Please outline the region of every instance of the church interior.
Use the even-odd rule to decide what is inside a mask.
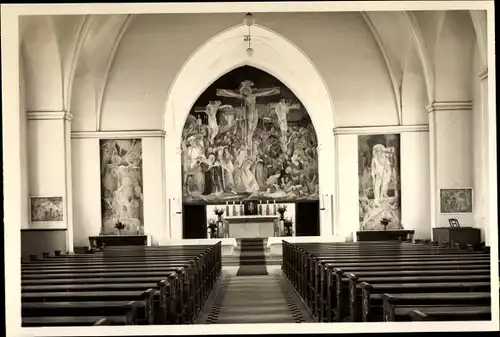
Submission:
[[[178,13],[20,16],[19,24],[19,98],[16,125],[3,126],[17,132],[17,138],[3,145],[12,147],[18,169],[6,183],[17,194],[4,197],[13,226],[20,237],[21,327],[61,327],[107,325],[188,325],[193,324],[430,321],[492,321],[493,296],[491,250],[497,239],[496,121],[490,93],[488,12],[484,10],[427,10],[405,11]]]

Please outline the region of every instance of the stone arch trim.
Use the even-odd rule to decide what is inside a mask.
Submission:
[[[247,65],[255,67],[267,72],[281,81],[296,95],[308,111],[316,132],[318,143],[320,194],[334,194],[335,187],[334,138],[333,132],[334,124],[334,108],[329,91],[321,75],[309,58],[298,48],[285,38],[277,33],[259,25],[255,25],[251,27],[252,47],[255,51],[251,57],[246,54],[246,44],[242,37],[249,32],[245,25],[238,25],[220,33],[198,48],[185,63],[176,76],[169,90],[164,108],[163,127],[166,133],[165,148],[165,157],[168,161],[165,166],[167,181],[165,185],[166,199],[182,197],[181,172],[181,156],[178,151],[184,124],[191,107],[208,86],[223,75],[240,66]],[[332,235],[332,210],[328,208],[320,213],[320,221],[321,235]],[[175,216],[179,210],[175,209],[168,213],[175,215],[171,219],[167,219],[173,238],[181,238],[182,232],[182,216]]]

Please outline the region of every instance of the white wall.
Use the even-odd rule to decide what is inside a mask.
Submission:
[[[20,84],[19,88],[20,92],[20,104],[19,108],[20,118],[20,141],[21,163],[21,196],[22,194],[21,203],[21,229],[29,228],[29,196],[30,196],[28,180],[28,168],[29,164],[28,155],[28,145],[27,122],[27,117],[25,103],[24,73],[23,68],[23,63],[21,58],[20,67]]]
[[[29,171],[28,180],[29,190],[30,196],[49,197],[63,197],[63,204],[65,203],[66,195],[65,166],[64,129],[64,120],[62,119],[32,120],[28,120],[27,124],[28,140]],[[63,220],[66,224],[66,212]]]
[[[145,234],[151,235],[153,246],[163,239],[166,228],[163,228],[164,224],[164,216],[165,202],[163,198],[163,189],[165,176],[164,176],[162,167],[163,163],[163,138],[159,137],[153,138],[142,138],[143,168],[144,217],[144,224]]]
[[[74,217],[73,221],[74,227],[74,247],[89,246],[88,236],[99,235],[102,221],[101,212],[101,186],[99,138],[80,138],[78,139],[72,139],[72,165],[73,201]]]
[[[429,133],[425,131],[423,132],[402,132],[400,137],[401,145],[401,161],[400,165],[401,177],[401,216],[402,224],[405,229],[411,229],[415,230],[415,239],[431,239],[431,223],[429,197],[430,192],[429,155]]]
[[[448,218],[453,217],[458,219],[462,226],[474,226],[473,213],[447,214],[441,214],[439,202],[439,189],[468,188],[473,187],[472,160],[472,110],[441,110],[435,112],[436,142],[436,164],[438,208],[438,226],[444,226],[448,227]]]
[[[337,189],[338,193],[338,205],[337,210],[339,214],[337,216],[333,235],[352,240],[352,232],[359,230],[359,189],[358,166],[358,136],[354,134],[347,135],[337,135],[338,181],[338,185]]]
[[[99,136],[110,138],[110,135],[96,132],[88,134],[74,133],[72,137],[73,200],[74,206],[74,247],[88,246],[88,236],[99,235],[102,223],[101,204],[101,174],[100,145]],[[151,235],[152,244],[155,244],[163,238],[164,232],[162,227],[164,223],[163,216],[164,203],[163,198],[163,169],[162,144],[164,140],[161,136],[153,137],[139,137],[133,134],[121,133],[114,138],[126,139],[131,138],[141,138],[142,142],[143,160],[144,226],[145,234]]]
[[[102,130],[157,129],[161,127],[165,101],[170,87],[177,73],[190,55],[208,39],[225,30],[241,23],[241,14],[182,14],[178,15],[144,15],[135,17],[120,43],[109,75],[102,106]],[[336,126],[359,125],[361,120],[366,125],[380,125],[397,124],[397,116],[393,90],[385,62],[369,29],[359,13],[258,13],[257,23],[282,35],[303,51],[320,72],[331,94],[336,113]],[[84,127],[87,123],[79,120],[78,125]],[[136,118],[139,112],[142,118]],[[321,48],[317,47],[321,40]],[[89,114],[88,118],[95,118]]]

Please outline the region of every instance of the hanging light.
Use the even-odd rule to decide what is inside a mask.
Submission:
[[[247,25],[249,27],[253,25],[254,24],[254,20],[252,15],[251,13],[247,13],[245,16],[243,22],[244,20],[245,25]]]
[[[254,54],[254,51],[252,47],[251,46],[251,32],[250,28],[254,23],[254,19],[251,13],[247,13],[245,16],[243,21],[244,23],[248,28],[248,35],[245,35],[244,37],[244,41],[247,42],[248,42],[248,46],[246,50],[247,55],[250,57]]]

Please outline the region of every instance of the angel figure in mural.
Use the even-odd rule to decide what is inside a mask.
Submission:
[[[187,143],[182,142],[182,146],[183,150],[182,152],[184,156],[183,160],[185,173],[184,178],[185,183],[189,181],[190,193],[193,194],[201,194],[205,187],[205,176],[202,169],[199,164],[204,158],[204,148],[203,141],[202,137],[195,135],[189,136],[186,141]]]
[[[278,87],[258,89],[253,88],[254,84],[251,80],[247,80],[240,83],[239,91],[226,89],[217,89],[216,94],[218,96],[233,98],[236,98],[244,101],[245,105],[245,110],[246,128],[245,126],[246,134],[246,145],[249,150],[252,150],[252,143],[253,135],[258,123],[258,112],[256,106],[256,98],[260,97],[276,95],[280,93],[280,88]]]
[[[288,100],[282,98],[276,103],[270,103],[267,105],[270,110],[274,111],[277,116],[279,125],[281,132],[281,138],[280,136],[283,151],[286,152],[286,135],[288,130],[287,117],[290,110],[295,109],[300,109],[300,103],[293,104]]]
[[[390,150],[388,151],[384,145],[380,144],[373,145],[372,152],[371,171],[373,182],[373,187],[375,203],[377,205],[379,205],[381,200],[388,197],[387,194],[388,186],[394,177],[394,170],[392,166],[391,160],[388,154],[394,151]]]

